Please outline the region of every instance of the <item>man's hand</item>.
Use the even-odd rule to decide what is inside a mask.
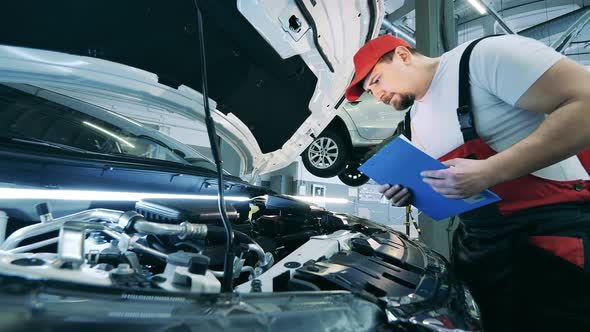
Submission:
[[[379,187],[378,191],[383,194],[386,198],[391,200],[393,206],[399,207],[408,206],[411,202],[411,193],[409,189],[404,187],[400,185],[392,185],[386,184]]]
[[[485,160],[477,160],[456,158],[443,163],[450,168],[440,170],[424,171],[419,174],[424,177],[423,181],[431,185],[435,191],[450,199],[461,199],[473,196],[494,185],[502,181],[497,178],[496,174],[500,173],[499,170],[490,170],[490,164]]]

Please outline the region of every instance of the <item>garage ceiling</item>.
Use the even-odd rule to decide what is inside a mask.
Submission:
[[[502,17],[509,27],[519,34],[540,40],[549,45],[560,37],[563,32],[568,28],[588,10],[590,10],[590,0],[479,0],[484,1],[496,11]],[[491,15],[480,15],[467,0],[455,0],[455,15],[457,22],[458,42],[461,43],[487,35],[504,32]],[[411,33],[415,31],[415,0],[385,0],[386,18],[393,23]],[[572,59],[590,67],[590,23],[580,33],[573,41],[565,53]]]

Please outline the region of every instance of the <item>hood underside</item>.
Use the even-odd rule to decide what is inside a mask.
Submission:
[[[201,77],[196,10],[192,1],[117,1],[79,2],[75,1],[41,2],[12,2],[2,13],[0,39],[1,44],[45,49],[79,55],[96,57],[131,66],[157,74],[160,83],[176,88],[182,84],[201,92]],[[237,10],[235,1],[217,1],[200,1],[203,7],[210,95],[217,103],[217,109],[225,114],[233,113],[248,126],[257,139],[263,153],[279,149],[309,115],[307,104],[314,90],[316,78],[299,56],[284,60],[271,48]]]
[[[361,1],[346,6],[334,1],[315,2],[297,1],[293,2],[263,1],[253,5],[250,1],[222,0],[198,0],[203,13],[209,94],[216,103],[218,112],[238,118],[240,130],[249,129],[260,149],[252,154],[268,155],[254,162],[252,169],[244,171],[262,172],[285,166],[311,142],[311,136],[319,134],[328,124],[341,104],[343,91],[352,74],[352,53],[375,33],[376,19],[380,12],[379,2]],[[202,82],[196,8],[191,0],[167,2],[147,0],[83,2],[65,0],[54,2],[19,1],[2,4],[0,12],[0,44],[40,49],[102,59],[144,70],[157,75],[158,83],[174,88],[184,85],[196,91],[202,91]],[[281,149],[275,158],[267,156]],[[355,31],[355,38],[350,38],[350,31]]]

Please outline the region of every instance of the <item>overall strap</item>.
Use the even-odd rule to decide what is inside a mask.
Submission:
[[[402,132],[407,138],[407,139],[411,141],[411,110],[407,110],[409,111],[406,111],[403,123],[403,128]]]
[[[475,123],[472,110],[472,98],[470,89],[469,74],[469,65],[470,57],[474,47],[482,40],[496,35],[485,36],[470,43],[464,51],[461,57],[459,68],[458,103],[457,114],[464,142],[479,138],[475,127]]]

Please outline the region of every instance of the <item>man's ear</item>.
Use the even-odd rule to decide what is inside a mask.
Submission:
[[[401,63],[409,63],[412,56],[412,55],[408,48],[403,46],[399,46],[395,49],[395,53],[398,58],[403,62]]]

